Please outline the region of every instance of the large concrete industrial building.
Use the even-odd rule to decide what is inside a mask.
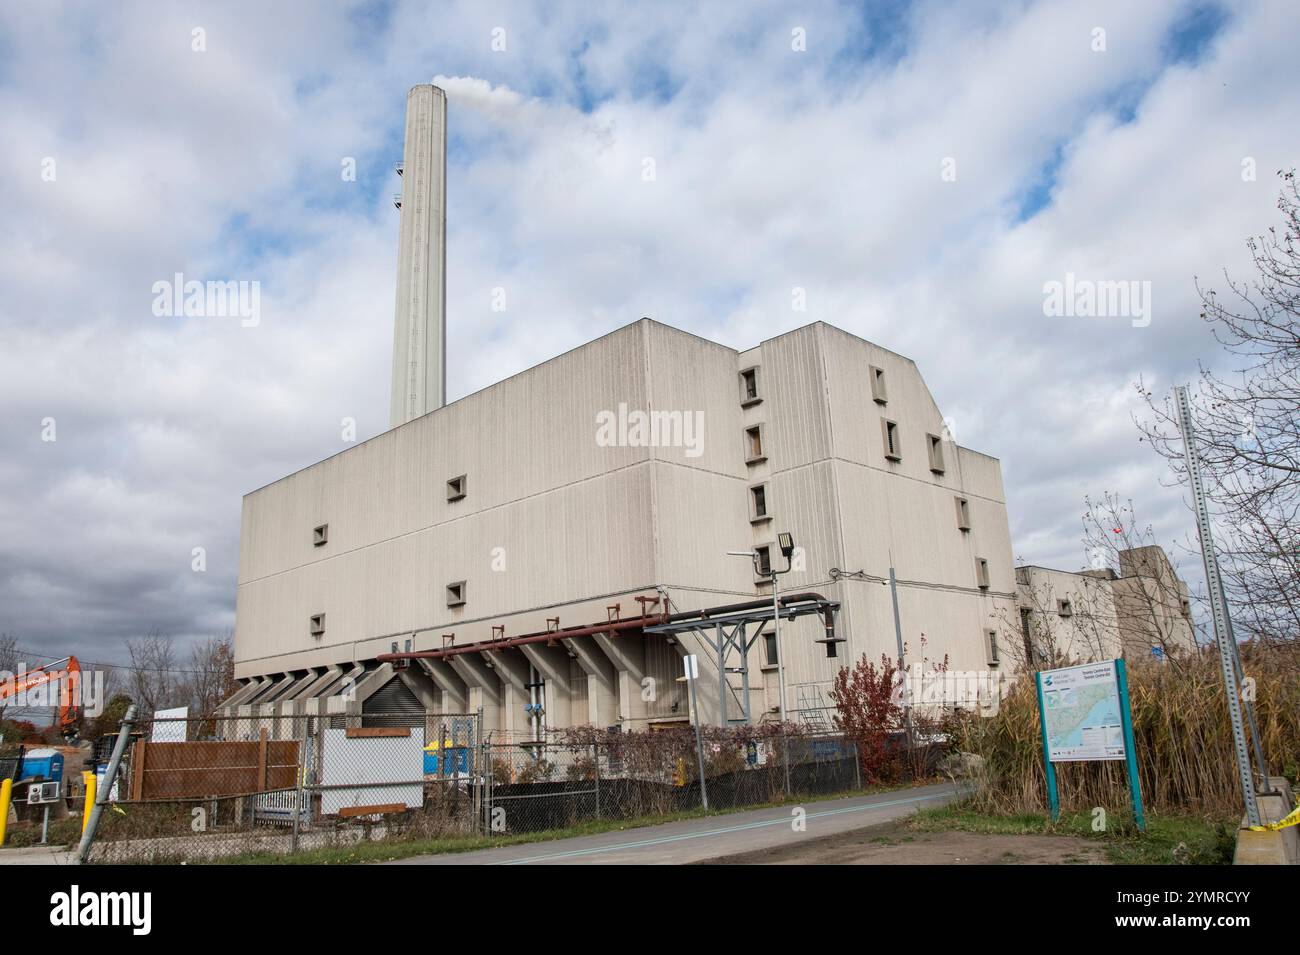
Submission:
[[[424,85],[408,96],[394,346],[391,430],[247,495],[243,500],[235,652],[240,689],[224,709],[251,718],[325,713],[354,723],[482,711],[485,727],[502,738],[535,739],[548,728],[585,724],[639,731],[683,722],[821,718],[837,667],[860,657],[896,657],[899,633],[912,671],[1007,669],[1006,641],[1021,639],[1018,588],[999,461],[951,441],[940,411],[913,361],[827,324],[816,322],[739,351],[645,318],[445,406],[444,234],[446,106],[442,91]],[[771,605],[771,569],[785,570],[778,534],[792,535],[779,641],[757,607]],[[687,653],[700,660],[700,690],[694,715],[680,674]],[[751,618],[728,635],[721,623],[738,604]]]
[[[688,719],[679,654],[690,649],[705,660],[705,685],[717,686],[716,655],[699,635],[664,636],[632,630],[495,649],[494,643],[521,635],[641,616],[641,610],[686,612],[771,594],[751,562],[725,552],[753,548],[781,569],[774,534],[788,530],[798,547],[781,591],[814,592],[839,605],[840,658],[825,657],[821,618],[800,618],[782,629],[788,711],[807,709],[844,657],[894,655],[895,635],[887,576],[892,559],[911,659],[947,660],[958,669],[983,669],[993,660],[996,622],[1014,612],[1015,579],[998,461],[943,440],[943,420],[914,363],[821,322],[740,352],[649,320],[641,320],[247,495],[244,501],[237,605],[236,676],[264,686],[245,701],[304,701],[365,684],[332,706],[389,707],[391,693],[370,697],[396,679],[432,711],[464,712],[483,706],[489,728],[526,733],[525,707],[534,702],[528,685],[542,681],[548,726],[587,722],[633,728]],[[750,662],[750,715],[778,709],[774,649],[763,642]],[[476,644],[483,650],[420,660],[412,669],[374,662],[396,646],[403,652]],[[831,568],[865,570],[874,580],[831,580]],[[720,720],[713,692],[700,695],[703,718]],[[737,685],[730,716],[745,711]]]

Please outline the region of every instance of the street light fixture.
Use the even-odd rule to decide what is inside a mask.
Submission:
[[[769,559],[769,565],[765,572],[761,567],[758,549],[725,551],[726,555],[748,557],[753,561],[755,577],[770,577],[773,590],[773,644],[775,651],[779,690],[779,710],[780,720],[784,724],[786,720],[786,688],[783,657],[780,647],[780,635],[779,620],[780,616],[778,575],[792,570],[792,558],[795,548],[791,532],[780,532],[777,536],[777,548],[786,560],[786,567],[782,570],[778,570],[775,561]]]

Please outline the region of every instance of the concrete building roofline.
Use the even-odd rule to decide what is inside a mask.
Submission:
[[[1037,564],[1027,563],[1025,564],[1016,564],[1014,569],[1019,570],[1040,570],[1052,573],[1068,574],[1083,577],[1087,577],[1092,576],[1086,573],[1086,569],[1074,570],[1066,570]]]
[[[724,348],[739,356],[743,351],[650,317],[642,317],[575,346],[446,403],[441,407],[335,452],[245,493],[242,497],[249,497],[341,455],[369,443],[390,433],[412,425],[429,415],[438,414],[466,400],[575,353],[635,327],[652,324],[695,339],[717,348]],[[828,323],[818,320],[765,339],[759,345],[771,342],[811,327],[820,326],[829,328],[895,355],[892,351]],[[997,462],[997,457],[962,448]],[[914,360],[898,355],[902,359],[914,365]]]
[[[824,320],[815,320],[803,325],[763,340],[760,345],[812,327],[822,327],[839,333],[884,352],[916,367],[915,360],[878,343]]]

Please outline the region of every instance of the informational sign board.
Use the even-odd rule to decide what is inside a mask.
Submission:
[[[173,742],[185,742],[187,737],[187,727],[188,707],[183,707],[168,709],[160,709],[155,711],[150,741],[154,743]]]
[[[1060,762],[1126,759],[1123,709],[1114,660],[1044,671],[1040,673],[1043,720],[1049,761]]]
[[[413,729],[409,736],[365,738],[348,738],[343,728],[326,728],[322,749],[322,782],[327,786],[321,797],[321,814],[328,815],[338,813],[340,809],[357,806],[402,803],[411,808],[419,808],[423,803],[423,762],[425,742],[423,731]]]
[[[1055,764],[1099,760],[1125,760],[1136,824],[1145,832],[1146,826],[1136,756],[1129,700],[1126,667],[1123,659],[1118,659],[1035,673],[1049,806],[1052,820],[1059,821],[1060,811]]]

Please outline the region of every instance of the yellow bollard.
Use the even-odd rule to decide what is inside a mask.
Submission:
[[[12,794],[12,779],[6,778],[0,784],[0,846],[4,845],[8,820],[8,816]]]
[[[96,774],[89,772],[83,772],[85,795],[83,808],[82,831],[84,832],[89,819],[91,810],[95,801],[97,788],[97,779]]]

